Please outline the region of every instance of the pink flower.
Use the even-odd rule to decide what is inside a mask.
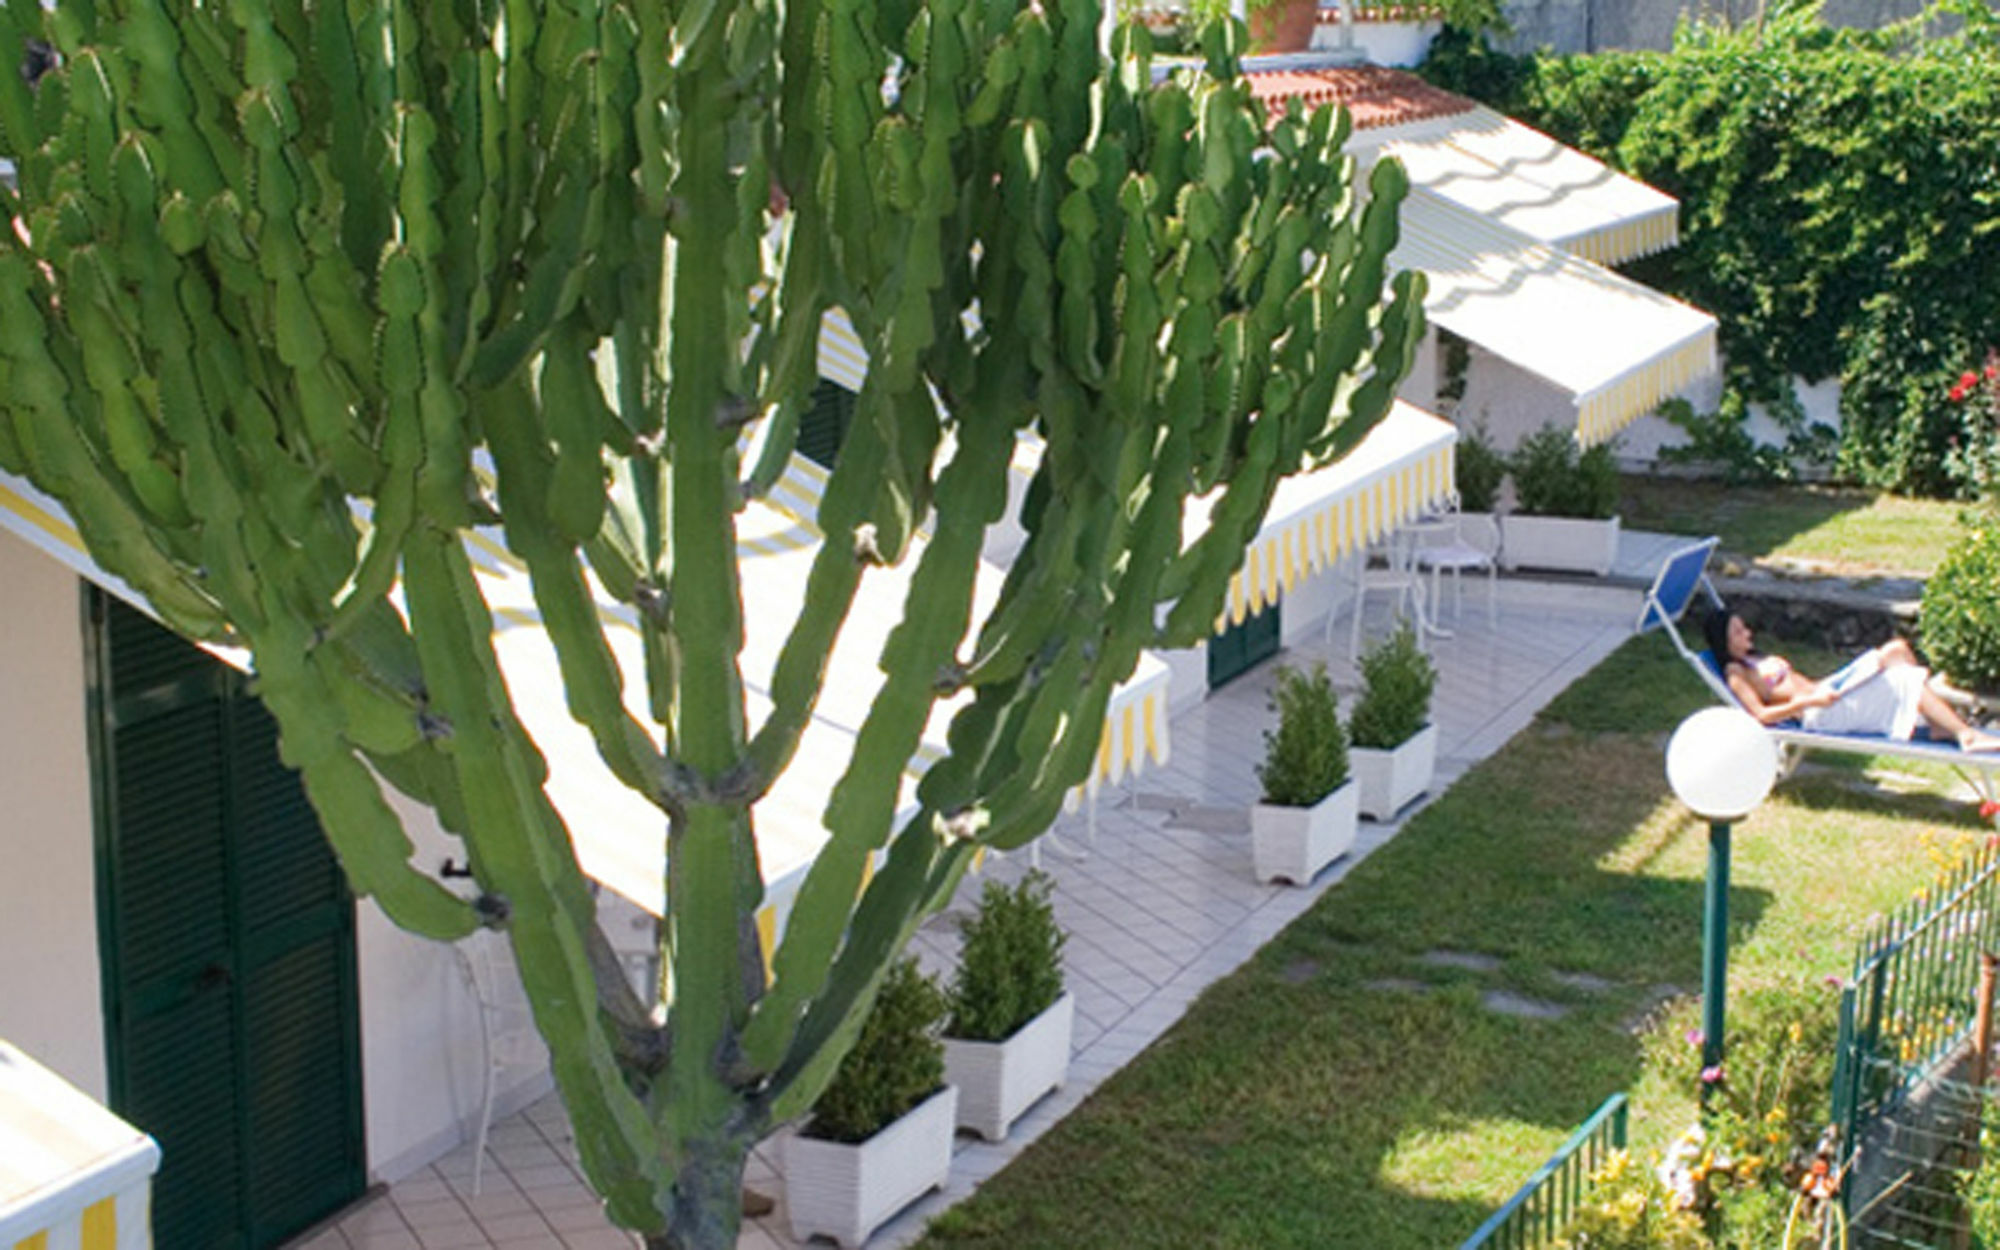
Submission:
[[[1725,1077],[1724,1065],[1718,1064],[1702,1069],[1700,1079],[1704,1084],[1713,1085],[1723,1082]]]
[[[1700,1028],[1689,1028],[1684,1034],[1684,1039],[1690,1047],[1698,1047],[1704,1042],[1704,1034]]]

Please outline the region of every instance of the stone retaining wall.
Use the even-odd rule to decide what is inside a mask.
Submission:
[[[1807,581],[1765,574],[1717,580],[1716,585],[1725,602],[1756,630],[1846,653],[1878,645],[1897,635],[1911,636],[1915,633],[1920,586],[1900,582],[1884,587],[1861,588],[1837,579]]]

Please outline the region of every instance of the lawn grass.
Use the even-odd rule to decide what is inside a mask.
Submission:
[[[1724,553],[1759,560],[1797,562],[1840,575],[1928,577],[1956,534],[1959,503],[1898,497],[1867,490],[1810,485],[1731,486],[1716,482],[1629,475],[1622,479],[1621,515],[1627,527],[1695,536],[1719,535]]]
[[[1647,1073],[1638,1030],[1661,1012],[1687,1014],[1698,982],[1706,829],[1669,798],[1661,766],[1666,735],[1706,697],[1657,635],[1634,639],[1547,710],[1539,722],[1470,773],[1239,971],[1211,987],[1168,1034],[930,1230],[925,1247],[1296,1247],[1419,1250],[1458,1244],[1610,1092],[1634,1091],[1638,1148],[1659,1146],[1692,1119],[1688,1073]],[[1733,985],[1843,973],[1861,927],[1933,877],[1924,836],[1974,837],[1976,815],[1941,782],[1895,775],[1885,790],[1864,764],[1802,769],[1737,831],[1732,894]],[[1494,1013],[1481,1000],[1502,991],[1569,1009],[1556,1020]],[[1809,671],[1832,657],[1796,654]]]

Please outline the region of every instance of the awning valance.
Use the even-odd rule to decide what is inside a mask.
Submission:
[[[1231,582],[1224,624],[1236,623],[1274,603],[1301,578],[1330,566],[1343,556],[1448,501],[1454,494],[1456,428],[1451,423],[1399,400],[1377,426],[1345,458],[1316,471],[1287,478],[1279,485],[1263,524]],[[1205,532],[1217,494],[1191,500],[1184,518],[1184,546]]]
[[[1678,202],[1673,198],[1535,130],[1483,106],[1467,111],[1356,134],[1351,146],[1363,160],[1390,154],[1401,160],[1413,185],[1531,238],[1603,265],[1617,264],[1675,246],[1678,241]]]
[[[1577,438],[1586,445],[1604,442],[1631,421],[1717,369],[1716,320],[1708,314],[1518,232],[1420,188],[1413,188],[1401,211],[1401,240],[1391,260],[1396,267],[1423,270],[1430,280],[1425,308],[1430,320],[1569,393],[1578,407]]]

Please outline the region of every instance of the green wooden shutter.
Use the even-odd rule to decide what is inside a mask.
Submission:
[[[170,1250],[255,1249],[280,1243],[357,1196],[365,1183],[352,901],[296,778],[278,759],[274,725],[237,674],[129,609],[100,598],[98,729],[99,807],[104,849],[100,899],[114,1108],[160,1139],[163,1160],[153,1197],[155,1243]]]
[[[110,693],[104,705],[109,773],[102,814],[109,831],[112,940],[104,944],[114,1108],[158,1140],[163,1157],[152,1200],[155,1245],[175,1248],[240,1246],[235,1216],[244,1175],[236,1074],[240,1057],[231,945],[230,868],[220,764],[224,752],[223,707],[212,661],[128,610],[118,609],[105,619]]]
[[[815,389],[811,405],[801,417],[796,447],[798,452],[821,466],[831,469],[836,463],[839,449],[852,418],[855,400],[854,394],[832,382],[821,380]]]
[[[1207,676],[1209,689],[1216,689],[1246,672],[1262,661],[1275,655],[1280,649],[1281,623],[1281,604],[1275,603],[1268,608],[1252,614],[1209,640],[1207,648]]]

